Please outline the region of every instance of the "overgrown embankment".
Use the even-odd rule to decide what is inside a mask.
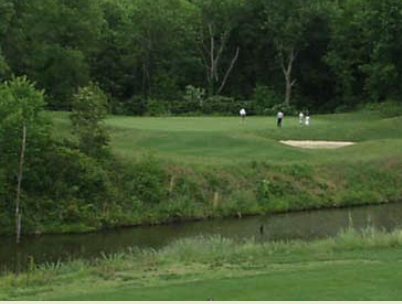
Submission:
[[[25,233],[63,233],[92,231],[100,229],[122,226],[157,224],[180,221],[218,217],[238,217],[279,212],[394,202],[402,200],[402,161],[398,159],[389,159],[380,161],[324,164],[299,163],[283,165],[254,161],[236,166],[216,167],[180,166],[176,164],[167,164],[151,158],[125,167],[121,175],[115,177],[117,185],[109,199],[114,199],[106,206],[103,196],[98,195],[94,198],[101,200],[98,206],[84,204],[85,200],[61,200],[61,204],[53,205],[52,209],[42,210],[40,214],[33,209],[32,213],[26,213],[25,224]],[[9,218],[8,224],[11,229],[13,221]],[[92,189],[96,193],[96,178]]]
[[[170,166],[165,173],[165,191],[159,192],[167,194],[166,198],[161,196],[158,203],[152,206],[148,211],[150,221],[161,222],[194,218],[229,216],[239,216],[301,210],[394,202],[402,200],[402,161],[395,159],[382,160],[384,161],[366,162],[339,163],[315,165],[306,163],[299,163],[282,165],[265,162],[250,162],[238,166],[205,168]],[[148,193],[139,193],[141,199],[147,200]],[[149,193],[156,194],[153,190],[149,188]]]

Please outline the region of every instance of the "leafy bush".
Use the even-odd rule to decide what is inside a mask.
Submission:
[[[389,99],[381,103],[375,102],[371,102],[363,105],[361,109],[363,111],[372,111],[379,112],[383,117],[390,118],[400,116],[402,116],[402,102],[399,102],[395,100]]]
[[[175,115],[182,115],[184,114],[190,116],[197,116],[202,114],[201,111],[205,101],[205,90],[200,88],[194,87],[190,85],[186,87],[186,89],[182,99],[179,99],[169,102],[169,111]]]
[[[269,109],[265,109],[263,114],[266,115],[275,115],[280,111],[282,111],[285,115],[292,116],[297,115],[297,109],[292,105],[287,105],[283,103],[281,103],[274,106]]]
[[[147,102],[147,108],[146,115],[151,116],[162,116],[168,114],[168,106],[166,101],[154,99],[148,99]]]
[[[138,163],[133,166],[132,170],[129,174],[128,179],[129,180],[128,185],[129,189],[128,190],[132,195],[138,197],[143,203],[148,204],[156,204],[160,203],[163,199],[167,198],[168,190],[166,179],[166,172],[162,168],[158,161],[153,158],[149,157],[148,159],[142,162]]]
[[[383,117],[391,118],[393,117],[402,116],[402,102],[398,102],[394,100],[386,100],[386,101],[380,104],[379,103],[379,108],[380,112]]]
[[[269,180],[268,179],[264,179],[258,184],[257,189],[257,191],[256,196],[260,204],[264,205],[269,202],[268,201],[270,197],[270,186],[271,184]]]
[[[254,94],[253,99],[255,111],[257,115],[266,115],[267,110],[272,109],[273,107],[281,102],[281,99],[271,87],[262,85],[257,85],[255,89],[254,90]]]
[[[237,115],[238,111],[240,110],[240,106],[235,102],[234,98],[227,97],[221,96],[211,96],[205,100],[205,103],[202,109],[203,113],[206,114],[211,114],[218,113],[224,115]]]
[[[186,85],[186,90],[184,95],[183,98],[184,103],[188,104],[192,104],[197,106],[202,109],[205,98],[205,90],[203,89],[194,87],[190,85],[188,85],[187,87]]]
[[[72,104],[73,110],[70,116],[74,133],[78,135],[79,141],[79,149],[88,155],[99,159],[107,153],[107,147],[109,140],[109,135],[103,122],[108,113],[108,101],[106,96],[102,90],[96,85],[91,83],[89,86],[79,89],[79,91],[74,97]]]
[[[147,103],[146,98],[140,95],[136,95],[134,96],[133,96],[129,99],[122,102],[116,104],[113,109],[113,113],[118,115],[120,114],[141,116],[145,114],[147,110]]]

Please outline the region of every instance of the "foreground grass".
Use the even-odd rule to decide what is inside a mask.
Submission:
[[[335,238],[310,242],[294,241],[259,244],[252,240],[239,245],[230,240],[218,238],[182,240],[159,251],[146,251],[132,250],[123,254],[105,257],[92,262],[76,261],[64,264],[53,264],[33,268],[26,274],[3,276],[0,281],[0,299],[5,300],[204,300],[211,298],[218,300],[402,300],[402,292],[399,287],[402,273],[402,231],[383,233],[369,229],[361,233],[351,230],[342,233]]]

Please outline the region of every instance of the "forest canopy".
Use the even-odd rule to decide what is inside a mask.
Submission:
[[[199,113],[207,114],[215,112],[223,114],[232,106],[236,114],[238,106],[246,105],[250,113],[265,114],[277,104],[321,112],[350,109],[365,103],[402,99],[402,44],[399,38],[402,33],[402,2],[395,0],[204,0],[0,0],[0,81],[9,79],[13,76],[25,76],[44,90],[48,108],[55,110],[71,110],[73,97],[80,88],[95,82],[107,94],[111,109],[115,114],[144,115]],[[203,107],[203,99],[209,107]]]

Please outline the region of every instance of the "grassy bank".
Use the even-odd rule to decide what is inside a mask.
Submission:
[[[402,199],[402,136],[402,117],[386,118],[375,112],[313,116],[309,127],[300,126],[297,118],[286,117],[283,129],[277,129],[274,117],[248,117],[244,124],[236,117],[168,117],[160,118],[138,117],[111,117],[107,121],[112,137],[111,144],[114,153],[137,175],[136,182],[144,182],[148,190],[140,189],[137,193],[141,202],[125,220],[120,221],[125,224],[157,223],[188,219],[252,214],[376,203],[385,203]],[[282,139],[296,139],[354,141],[357,145],[334,150],[308,150],[289,147],[278,142]],[[55,122],[60,136],[72,137],[67,113],[50,113]],[[160,202],[152,205],[151,200]]]
[[[216,217],[239,216],[366,204],[378,204],[402,200],[402,117],[386,118],[375,112],[358,113],[312,116],[310,127],[300,126],[297,117],[286,117],[283,128],[277,130],[274,117],[248,117],[244,124],[236,117],[110,117],[106,122],[111,135],[111,149],[119,162],[100,167],[94,162],[82,159],[84,166],[55,172],[61,180],[68,179],[67,189],[73,189],[76,196],[86,193],[82,198],[55,195],[48,199],[28,197],[31,201],[25,204],[24,233],[59,233],[88,232],[112,227],[162,223]],[[356,145],[334,150],[310,150],[290,147],[279,143],[281,139],[301,140],[306,139],[354,141]],[[55,125],[55,138],[73,138],[67,112],[48,112]],[[5,225],[0,228],[0,234],[12,233],[14,224],[12,216],[0,214],[0,219]],[[106,194],[97,196],[100,182]],[[66,159],[76,157],[76,154],[68,154]]]
[[[310,242],[294,241],[259,244],[252,240],[239,244],[226,239],[216,238],[205,238],[182,240],[158,251],[142,251],[133,249],[125,253],[108,256],[92,261],[76,261],[38,266],[32,265],[30,272],[18,275],[11,274],[2,277],[0,281],[0,300],[206,300],[211,297],[217,300],[402,300],[402,294],[399,287],[399,279],[402,272],[402,232],[384,233],[368,229],[360,233],[352,230],[346,231],[334,238]]]

